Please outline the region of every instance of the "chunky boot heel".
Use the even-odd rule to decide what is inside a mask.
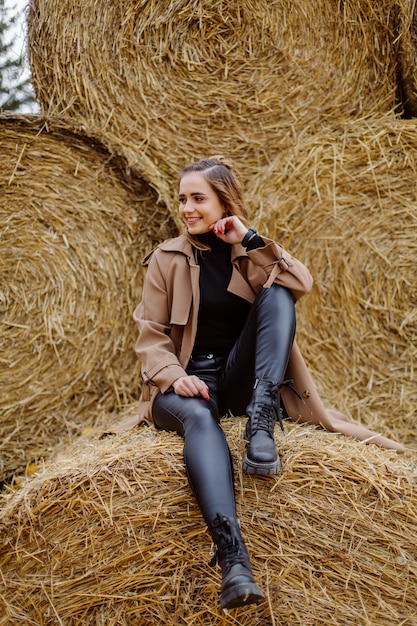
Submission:
[[[218,513],[212,523],[210,529],[216,549],[211,565],[214,566],[217,561],[222,569],[222,577],[220,603],[221,609],[229,609],[247,605],[259,603],[265,598],[255,581],[250,566],[248,552],[241,535],[238,519],[224,516]]]
[[[281,464],[278,455],[275,461],[264,462],[258,460],[254,460],[246,453],[242,463],[242,467],[245,472],[249,474],[266,475],[273,475],[278,474],[281,470]]]

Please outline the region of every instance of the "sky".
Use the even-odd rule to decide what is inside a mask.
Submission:
[[[17,16],[15,25],[9,29],[9,36],[6,40],[6,43],[11,43],[10,56],[17,58],[25,52],[26,38],[26,11],[29,4],[29,0],[4,0],[4,5],[9,17]],[[36,104],[32,105],[23,105],[19,110],[20,113],[28,113],[37,112],[38,108]],[[30,75],[30,70],[27,63],[26,67],[22,69],[22,78],[29,77]]]
[[[11,29],[11,35],[10,39],[13,39],[13,44],[12,49],[14,54],[17,56],[23,52],[25,44],[26,22],[25,14],[30,0],[4,0],[4,6],[10,16],[17,15],[18,19],[13,29]]]

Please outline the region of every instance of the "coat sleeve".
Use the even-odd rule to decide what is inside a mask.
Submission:
[[[270,287],[274,282],[288,288],[292,293],[296,301],[311,290],[313,283],[312,275],[305,265],[293,257],[279,244],[273,241],[263,237],[266,246],[247,251],[249,259],[255,264],[263,269],[268,277],[263,287]]]
[[[166,283],[166,278],[158,260],[158,254],[156,253],[150,257],[144,283],[141,302],[135,310],[133,316],[139,331],[139,336],[135,345],[135,351],[141,363],[142,374],[145,384],[157,386],[161,392],[166,392],[175,380],[187,374],[177,359],[176,350],[172,337],[170,301]]]

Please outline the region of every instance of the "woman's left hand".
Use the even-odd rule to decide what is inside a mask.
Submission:
[[[230,244],[241,243],[249,228],[245,226],[237,216],[227,216],[210,225],[210,228],[214,234],[222,240]]]

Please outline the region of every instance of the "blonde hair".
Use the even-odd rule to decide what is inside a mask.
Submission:
[[[244,224],[248,225],[248,217],[246,208],[244,204],[242,188],[240,183],[233,170],[232,164],[229,160],[222,156],[213,156],[186,166],[179,174],[179,182],[185,174],[193,172],[201,173],[210,185],[218,197],[221,204],[224,208],[227,215],[235,215],[241,219]],[[200,249],[206,249],[209,247],[203,245],[194,237],[185,231],[186,238],[196,247]]]

